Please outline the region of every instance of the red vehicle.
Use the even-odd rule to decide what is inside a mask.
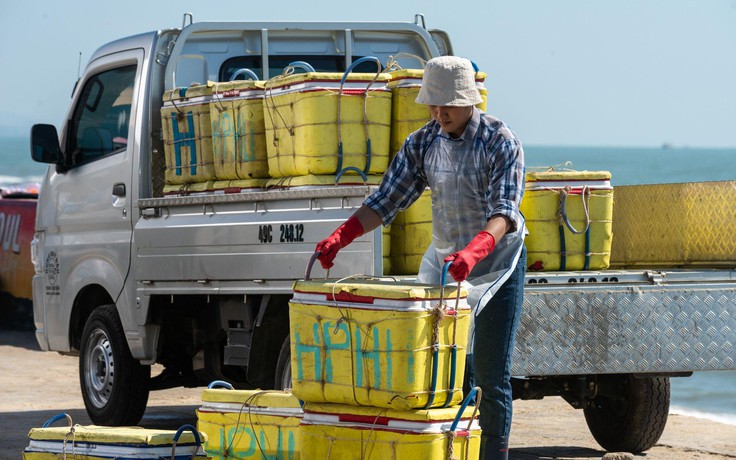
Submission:
[[[31,285],[34,272],[31,256],[31,243],[34,233],[38,186],[27,186],[0,188],[0,327],[29,330],[33,328],[32,293]]]

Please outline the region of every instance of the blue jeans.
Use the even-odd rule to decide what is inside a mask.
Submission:
[[[475,319],[474,354],[468,357],[466,377],[470,386],[479,386],[483,392],[480,407],[480,424],[484,435],[494,437],[504,436],[508,438],[511,426],[513,397],[510,379],[512,353],[523,301],[523,288],[526,269],[526,248],[523,248],[517,265],[510,277],[486,305],[482,311]]]

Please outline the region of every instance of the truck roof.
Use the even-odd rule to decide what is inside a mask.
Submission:
[[[148,49],[158,36],[165,32],[170,32],[178,29],[170,29],[168,30],[163,30],[147,32],[134,35],[114,40],[103,45],[94,52],[90,59],[91,62],[104,56],[127,49],[139,48]]]

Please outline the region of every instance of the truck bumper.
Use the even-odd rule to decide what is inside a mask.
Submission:
[[[40,347],[44,351],[50,351],[45,325],[44,284],[44,275],[35,274],[32,279],[33,312],[35,329],[36,329],[35,335]]]

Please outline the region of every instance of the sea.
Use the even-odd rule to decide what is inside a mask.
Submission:
[[[524,146],[527,165],[529,170],[543,170],[550,167],[580,170],[603,170],[611,172],[613,185],[625,185],[706,181],[736,180],[736,147],[719,149],[707,148],[663,146],[650,148],[632,147],[534,146]],[[736,426],[736,370],[722,371],[696,372],[690,377],[671,378],[671,413],[698,417]],[[47,166],[32,162],[30,156],[30,142],[28,137],[7,137],[0,137],[0,188],[39,184]]]

